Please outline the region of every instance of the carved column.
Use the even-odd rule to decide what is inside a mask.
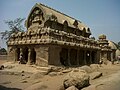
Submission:
[[[23,50],[24,49],[20,48],[20,55],[23,55]]]
[[[15,61],[14,59],[15,63],[19,57],[17,57],[17,48],[15,48]]]
[[[111,61],[113,61],[113,51],[111,54]]]
[[[31,55],[32,49],[30,47],[28,50],[28,60],[27,64],[30,65],[31,63]]]
[[[95,63],[99,63],[100,61],[101,58],[102,60],[101,51],[99,50],[97,50],[95,54]]]
[[[19,58],[21,63],[22,63],[24,58],[23,55],[23,48],[20,48],[20,53]],[[21,60],[20,57],[20,56],[22,56]]]

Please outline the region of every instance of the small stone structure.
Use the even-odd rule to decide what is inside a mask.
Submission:
[[[42,4],[38,3],[37,2],[30,12],[27,19],[25,23],[27,30],[28,31],[24,32],[13,33],[10,38],[7,44],[8,44],[8,51],[9,59],[11,60],[18,61],[21,54],[22,56],[23,54],[23,60],[28,64],[34,64],[42,66],[54,65],[58,66],[62,65],[67,66],[79,66],[89,64],[98,63],[102,57],[104,57],[111,61],[111,49],[108,45],[108,42],[105,35],[100,36],[98,41],[93,38],[90,38],[91,32],[89,27],[88,27],[80,21],[77,20],[69,16],[51,8]]]

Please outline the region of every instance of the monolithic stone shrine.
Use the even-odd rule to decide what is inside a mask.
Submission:
[[[88,64],[97,63],[104,58],[106,59],[104,60],[113,60],[115,56],[114,54],[115,50],[112,50],[110,46],[108,44],[108,40],[106,40],[106,36],[105,35],[101,35],[99,36],[99,40],[95,40],[94,38],[90,38],[91,32],[89,27],[88,27],[80,21],[73,18],[54,9],[39,3],[37,3],[32,9],[29,14],[27,20],[25,21],[25,25],[28,31],[24,32],[13,33],[8,41],[8,56],[10,60],[18,61],[21,54],[22,56],[23,54],[23,59],[25,62],[25,64],[35,64],[41,66],[46,66],[50,65],[61,66],[61,65],[68,66],[79,66]]]

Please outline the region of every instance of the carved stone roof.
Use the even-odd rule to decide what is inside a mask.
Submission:
[[[102,34],[100,36],[99,34],[99,39],[106,39],[106,35]]]
[[[43,12],[45,20],[47,20],[49,16],[53,16],[56,17],[57,21],[58,22],[62,24],[65,22],[63,21],[67,21],[68,25],[69,26],[73,28],[76,28],[75,24],[76,26],[76,24],[73,23],[77,23],[77,29],[78,28],[81,30],[83,30],[85,27],[86,33],[90,33],[91,34],[89,27],[88,27],[80,21],[73,18],[69,16],[54,9],[40,3],[36,3],[34,7],[32,9],[28,17],[29,19],[29,17],[32,12],[36,7],[40,8]],[[27,22],[26,20],[26,24],[27,26]]]
[[[116,60],[117,58],[120,54],[120,50],[118,48],[116,51]]]
[[[111,49],[115,49],[116,51],[117,47],[114,42],[110,41],[108,41],[109,45],[111,48]]]

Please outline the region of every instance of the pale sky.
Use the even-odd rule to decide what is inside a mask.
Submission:
[[[31,9],[35,4],[36,3],[42,3],[59,11],[77,19],[78,20],[79,20],[86,24],[91,29],[92,35],[93,36],[97,39],[100,34],[104,34],[107,35],[107,39],[112,40],[110,41],[119,42],[120,40],[120,0],[0,0],[0,32],[7,30],[9,30],[9,29],[6,24],[5,26],[4,20],[13,20],[19,17],[23,18],[27,18],[28,15]],[[0,46],[6,48],[5,42],[1,40],[0,41]]]

